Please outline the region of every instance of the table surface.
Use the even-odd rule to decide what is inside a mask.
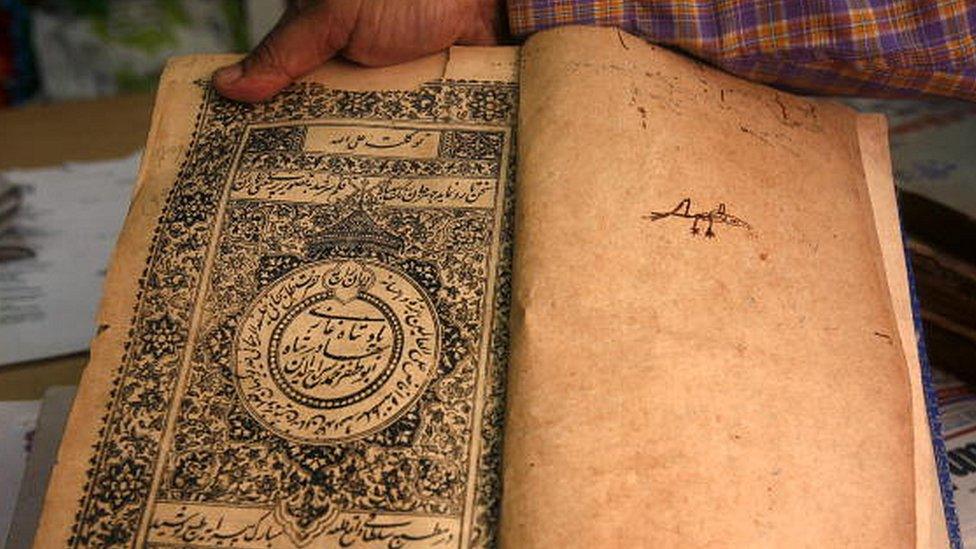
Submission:
[[[48,166],[70,161],[99,160],[123,157],[144,146],[148,131],[153,96],[147,95],[129,95],[97,100],[34,105],[0,110],[0,169]],[[0,400],[39,399],[47,388],[53,385],[77,384],[88,357],[86,352],[71,355],[22,363],[0,367]]]

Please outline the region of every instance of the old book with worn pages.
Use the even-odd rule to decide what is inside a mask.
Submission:
[[[189,57],[172,60],[163,77],[137,188],[110,268],[92,354],[64,436],[35,547],[192,547],[196,548],[407,547],[945,547],[946,534],[916,348],[883,119],[751,84],[611,29],[564,28],[536,35],[521,48],[462,48],[396,67],[370,69],[333,62],[264,104],[238,104],[217,96],[208,77],[230,57]]]

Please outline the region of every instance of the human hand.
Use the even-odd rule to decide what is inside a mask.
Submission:
[[[305,0],[290,2],[287,10],[275,27],[245,59],[215,72],[213,82],[218,92],[231,99],[254,103],[268,99],[296,79],[337,55],[366,66],[383,66],[407,61],[445,49],[454,44],[488,45],[497,43],[503,32],[503,0]]]

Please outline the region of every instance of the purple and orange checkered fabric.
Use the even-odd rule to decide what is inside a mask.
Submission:
[[[508,0],[509,24],[514,35],[521,36],[550,27],[571,24],[615,26],[659,44],[676,47],[743,77],[807,92],[880,96],[905,96],[932,94],[976,100],[976,0],[921,1],[917,0]]]

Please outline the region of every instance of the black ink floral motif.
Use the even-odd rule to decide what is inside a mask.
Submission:
[[[441,361],[440,366],[443,374],[449,373],[455,369],[460,362],[466,355],[465,340],[462,336],[460,331],[453,323],[445,322],[442,334],[442,340]]]
[[[130,526],[123,517],[118,519],[108,519],[104,528],[95,535],[95,541],[94,545],[98,547],[117,547],[126,545],[131,541],[133,534]]]
[[[142,335],[142,344],[143,351],[157,359],[174,353],[183,340],[182,327],[169,316],[165,315],[156,318],[147,320]]]
[[[503,120],[508,116],[512,109],[513,98],[510,90],[505,89],[487,88],[472,91],[470,108],[473,117],[490,122],[492,121]]]
[[[202,222],[211,214],[214,207],[214,199],[209,193],[199,192],[193,192],[176,197],[172,218],[173,222],[184,227],[187,227]]]
[[[449,467],[445,467],[442,463],[436,460],[426,459],[421,459],[419,466],[419,492],[425,497],[448,497],[457,487],[460,481],[453,469]]]
[[[259,240],[262,231],[267,221],[265,214],[263,212],[248,208],[231,208],[228,213],[227,227],[226,230],[228,234],[232,235],[235,239],[248,242],[255,242]]]
[[[302,264],[300,258],[292,255],[270,255],[261,257],[259,261],[258,284],[261,286],[265,286]]]
[[[405,272],[409,275],[430,294],[436,294],[437,290],[441,287],[440,275],[436,266],[429,262],[413,258],[409,258],[403,262],[402,266]]]
[[[258,128],[251,131],[245,149],[247,151],[301,151],[304,146],[306,131],[306,125],[294,125],[292,126],[282,126],[266,128]]]
[[[449,242],[449,246],[461,250],[465,250],[479,247],[483,245],[490,235],[489,220],[482,216],[470,216],[455,221],[450,232],[451,237]]]
[[[444,132],[440,142],[440,155],[456,158],[489,159],[497,155],[504,143],[504,135],[500,132],[462,131]]]
[[[437,105],[437,99],[436,95],[426,90],[422,90],[414,95],[410,106],[416,116],[421,118],[425,118],[434,116]]]
[[[363,118],[368,117],[373,114],[380,100],[380,98],[376,92],[340,92],[338,99],[338,103],[343,111],[347,112],[350,117],[355,118]]]
[[[227,417],[228,431],[227,433],[229,441],[236,443],[245,443],[259,440],[262,429],[260,425],[246,411],[239,407],[235,406],[233,410]]]
[[[285,445],[285,455],[307,473],[313,475],[324,470],[327,467],[341,463],[346,455],[346,450],[340,446],[311,446],[300,444],[290,443]]]
[[[197,450],[180,453],[174,466],[172,485],[178,490],[190,490],[204,486],[212,480],[216,472],[217,461],[213,453]]]
[[[415,407],[407,412],[389,427],[367,438],[366,442],[388,447],[404,447],[408,446],[413,442],[421,421],[420,415]]]

